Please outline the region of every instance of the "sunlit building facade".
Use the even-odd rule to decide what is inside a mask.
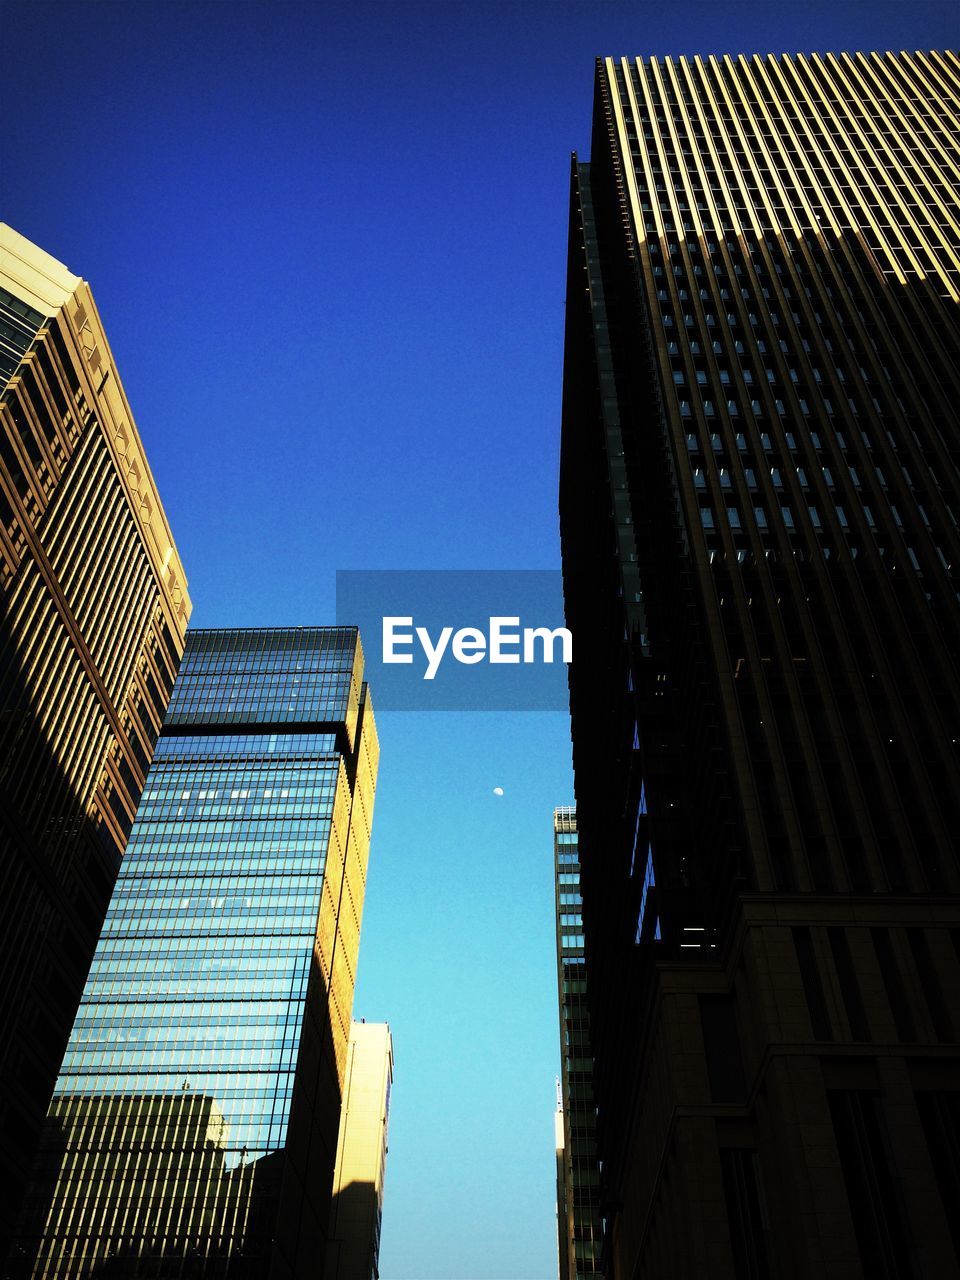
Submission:
[[[0,223],[0,629],[0,1188],[0,1260],[5,1248],[181,657],[190,605],[182,568],[89,285],[11,228]]]
[[[904,1277],[957,1274],[960,1147],[960,867],[960,670],[960,470],[959,59],[951,53],[615,60],[598,62],[590,164],[572,164],[560,510],[567,625],[577,638],[570,678],[576,798],[607,1278]]]
[[[330,1229],[323,1280],[378,1280],[381,1231],[394,1060],[392,1038],[388,1023],[353,1022],[349,1043],[331,1207]]]
[[[596,1140],[596,1112],[593,1088],[593,1065],[587,991],[576,811],[571,805],[553,810],[557,959],[560,1024],[561,1073],[557,1118],[558,1136],[558,1222],[561,1280],[593,1280],[601,1275],[602,1225]]]
[[[325,1249],[357,959],[378,759],[377,739],[358,633],[350,628],[200,631],[189,632],[186,652],[55,1090],[18,1244],[23,1274],[46,1278],[96,1275],[288,1278],[314,1276]]]
[[[561,1280],[566,1280],[569,1275],[569,1250],[567,1209],[568,1196],[564,1120],[561,1083],[558,1077],[556,1084],[557,1090],[557,1103],[554,1116],[557,1222],[558,1246],[558,1274]]]

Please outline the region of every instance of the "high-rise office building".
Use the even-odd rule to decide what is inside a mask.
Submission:
[[[562,1169],[558,1169],[558,1229],[560,1237],[561,1280],[590,1280],[601,1275],[602,1225],[596,1138],[596,1113],[593,1086],[593,1064],[588,1006],[576,809],[566,805],[553,810],[557,965],[560,1024],[561,1073],[558,1104],[558,1160],[562,1160]]]
[[[17,1244],[24,1274],[38,1278],[86,1276],[210,1276],[272,1280],[314,1276],[325,1250],[359,940],[378,758],[377,737],[356,628],[299,628],[278,630],[198,630],[188,634],[186,651],[55,1090]]]
[[[393,1047],[389,1025],[380,1023],[354,1022],[350,1035],[341,1114],[324,1280],[378,1280],[379,1257],[390,1104],[393,1076]]]
[[[957,834],[960,824],[960,612],[958,608],[960,405],[959,63],[955,54],[616,60],[598,62],[591,160],[572,169],[560,509],[567,620],[577,639],[569,680],[607,1277],[898,1277],[957,1274],[960,1128],[960,981]]]
[[[0,1188],[0,1259],[35,1148],[181,655],[190,606],[183,571],[88,284],[7,226],[0,224],[0,647]]]

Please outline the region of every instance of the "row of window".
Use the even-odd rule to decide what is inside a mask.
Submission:
[[[272,766],[298,762],[302,757],[335,756],[339,751],[336,736],[332,734],[308,734],[292,732],[280,734],[191,735],[187,734],[160,734],[154,755],[154,762],[194,759],[199,758],[213,766],[224,757],[247,757],[254,763],[268,756]]]
[[[749,226],[750,204],[763,227],[772,228],[767,203],[782,226],[787,224],[787,204],[801,224],[814,231],[827,208],[844,222],[852,215],[867,227],[882,226],[891,256],[903,254],[906,267],[915,263],[901,248],[905,238],[920,251],[926,250],[935,267],[947,275],[956,270],[937,240],[937,228],[950,225],[943,198],[949,195],[928,165],[911,166],[908,152],[914,141],[896,139],[894,151],[884,150],[885,129],[878,126],[874,152],[861,144],[860,127],[851,120],[844,129],[826,125],[817,114],[802,117],[808,145],[798,148],[789,130],[770,131],[762,115],[738,114],[738,125],[723,102],[708,102],[705,123],[713,144],[708,146],[703,121],[694,110],[684,120],[667,84],[668,109],[680,134],[680,157],[670,154],[668,161],[672,185],[678,190],[678,208],[685,226],[692,228],[684,187],[691,192],[705,224],[712,223],[712,209],[705,199],[701,169],[716,198],[724,224],[732,223],[722,210],[731,206]],[[630,143],[641,178],[644,159],[657,189],[665,193],[664,175],[652,123],[641,95],[638,99],[640,125],[634,124],[622,71],[616,73],[627,119]],[[919,211],[918,198],[928,208],[926,235],[920,236],[904,203]],[[663,147],[670,151],[674,143],[666,127],[666,115],[657,110]],[[738,129],[744,125],[763,145],[745,143]],[[841,139],[842,163],[834,152],[834,134]],[[649,147],[641,151],[638,130],[642,130]],[[927,131],[925,144],[936,149],[936,141]],[[886,191],[881,203],[873,197],[877,188]],[[672,211],[664,210],[668,225],[672,225]],[[725,179],[721,183],[715,156]],[[820,212],[811,217],[809,205]]]
[[[739,507],[731,505],[725,508],[727,523],[731,529],[740,529],[744,525]],[[702,526],[706,529],[712,529],[716,527],[715,513],[713,508],[701,501],[700,512]],[[767,511],[763,506],[758,505],[752,508],[752,516],[757,528],[765,530],[769,527]],[[785,528],[792,530],[797,526],[791,506],[784,505],[779,508],[779,518]],[[812,505],[807,508],[807,514],[811,525],[816,529],[821,529],[822,523],[818,508]],[[838,505],[834,509],[839,525],[845,529],[850,525],[844,508]],[[869,505],[861,508],[869,527],[876,528],[876,523]],[[902,526],[902,522],[897,514],[894,519]]]

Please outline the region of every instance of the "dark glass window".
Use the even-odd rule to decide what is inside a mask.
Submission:
[[[920,1280],[914,1266],[907,1217],[880,1094],[865,1090],[828,1090],[828,1100],[864,1274],[872,1280]]]
[[[793,934],[796,952],[814,1036],[818,1040],[833,1040],[833,1035],[816,957],[809,928],[793,928]]]
[[[701,1022],[712,1101],[719,1103],[739,1102],[745,1099],[746,1087],[734,1001],[730,995],[717,994],[713,995],[700,995],[699,1000]]]
[[[721,1166],[736,1280],[765,1280],[770,1276],[769,1249],[770,1224],[764,1194],[758,1153],[755,1149],[735,1147],[720,1149]]]

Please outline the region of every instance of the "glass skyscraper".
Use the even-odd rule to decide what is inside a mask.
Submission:
[[[554,854],[555,866],[558,986],[560,1021],[561,1071],[559,1109],[562,1149],[558,1148],[558,1221],[561,1280],[591,1280],[602,1275],[602,1223],[596,1141],[596,1113],[593,1086],[593,1062],[590,1031],[577,828],[575,807],[567,806],[554,809]]]
[[[30,1195],[20,1246],[24,1273],[38,1277],[109,1276],[312,1277],[324,1255],[354,986],[378,757],[377,737],[356,629],[192,631],[60,1074]]]

